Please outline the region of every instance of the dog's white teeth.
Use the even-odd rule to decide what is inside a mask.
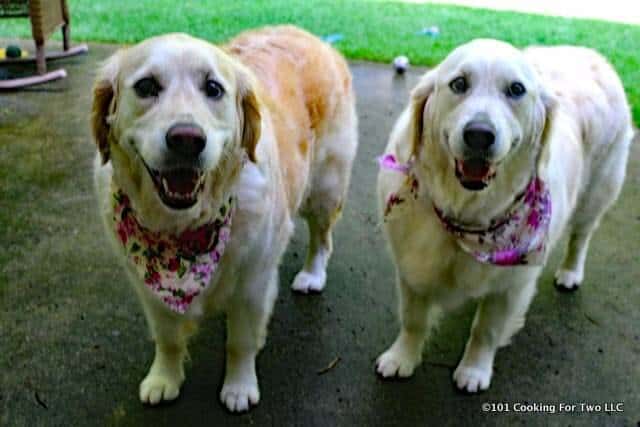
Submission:
[[[193,191],[192,193],[188,194],[177,193],[169,190],[167,189],[165,192],[167,196],[168,196],[174,199],[183,200],[188,200],[194,198],[197,192],[198,191]]]
[[[185,196],[179,193],[171,192],[173,191],[168,191],[167,194],[171,197],[175,199],[181,199],[181,200],[186,198]]]
[[[172,191],[169,186],[168,182],[166,178],[162,177],[161,181],[163,193],[167,196],[173,199],[178,200],[193,200],[202,189],[204,187],[205,175],[200,175],[193,190],[189,193],[181,193]]]

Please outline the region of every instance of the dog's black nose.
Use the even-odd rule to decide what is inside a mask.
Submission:
[[[166,143],[169,150],[174,153],[187,157],[195,157],[201,153],[204,149],[206,144],[206,136],[202,128],[194,124],[183,123],[174,124],[166,133]]]
[[[492,146],[495,141],[495,134],[493,128],[488,124],[477,122],[470,122],[464,127],[463,138],[467,147],[473,150],[486,151]]]

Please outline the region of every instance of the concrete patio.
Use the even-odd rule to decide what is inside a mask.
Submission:
[[[626,185],[616,207],[607,215],[592,244],[584,287],[574,294],[560,294],[552,287],[552,275],[562,250],[557,248],[542,278],[524,329],[516,336],[512,345],[499,351],[491,390],[473,397],[456,393],[450,377],[466,341],[474,307],[472,303],[446,318],[428,346],[423,365],[410,380],[386,382],[374,375],[374,360],[393,340],[397,331],[392,265],[385,248],[375,209],[376,155],[380,154],[392,125],[419,75],[417,70],[396,78],[388,65],[352,63],[360,117],[360,148],[354,170],[349,201],[335,236],[335,253],[329,268],[329,286],[321,296],[295,296],[288,286],[303,260],[307,233],[300,223],[281,266],[281,285],[266,347],[257,360],[262,402],[252,411],[240,416],[228,414],[218,400],[224,365],[224,322],[220,316],[207,320],[191,344],[186,383],[177,402],[157,408],[142,407],[137,398],[138,385],[151,361],[153,349],[140,307],[108,246],[95,210],[90,167],[94,152],[88,124],[92,80],[99,61],[115,50],[112,46],[91,45],[90,55],[61,62],[70,74],[67,79],[23,91],[0,94],[0,426],[197,426],[201,425],[400,426],[522,425],[533,426],[640,426],[640,238],[640,147],[637,138],[633,146]],[[515,403],[623,404],[623,413],[519,413],[512,411]],[[512,404],[510,413],[484,413],[481,406],[486,402]],[[325,373],[318,373],[338,357],[337,365]]]

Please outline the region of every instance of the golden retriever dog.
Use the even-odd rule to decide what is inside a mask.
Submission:
[[[343,207],[357,144],[357,121],[350,73],[344,59],[326,43],[295,27],[271,27],[243,33],[221,48],[181,33],[156,37],[115,53],[100,70],[94,90],[92,128],[99,152],[95,162],[95,180],[101,215],[144,309],[155,347],[155,358],[139,389],[139,400],[152,405],[177,398],[185,376],[183,365],[189,337],[204,314],[216,309],[225,313],[227,320],[226,371],[219,399],[231,411],[246,411],[260,399],[254,358],[265,343],[267,325],[277,295],[278,265],[293,230],[292,217],[298,212],[306,219],[311,236],[307,260],[292,284],[293,289],[304,293],[323,290],[326,278],[325,270],[332,250],[331,230]]]
[[[504,42],[478,39],[455,49],[441,64],[424,75],[412,93],[410,103],[397,121],[381,162],[378,184],[380,208],[384,217],[384,227],[395,264],[401,328],[394,344],[377,358],[377,372],[383,377],[410,377],[421,360],[425,339],[438,314],[471,299],[479,300],[469,339],[452,379],[460,390],[473,393],[489,388],[495,354],[521,328],[536,288],[536,283],[550,252],[565,231],[570,235],[567,250],[556,276],[556,287],[572,291],[582,283],[588,244],[603,215],[615,201],[623,184],[632,131],[629,107],[620,80],[606,60],[592,50],[576,47],[537,47],[521,51]]]

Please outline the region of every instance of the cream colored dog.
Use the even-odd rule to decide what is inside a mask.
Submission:
[[[157,37],[115,53],[100,72],[95,87],[92,126],[99,153],[95,163],[95,182],[105,226],[125,264],[144,309],[155,344],[155,359],[138,392],[142,402],[152,404],[177,398],[184,379],[183,361],[187,352],[187,341],[200,317],[212,309],[220,309],[227,314],[226,374],[219,398],[230,411],[245,411],[260,400],[254,359],[265,342],[267,325],[277,293],[279,261],[293,231],[292,216],[299,211],[307,220],[311,242],[306,262],[293,284],[294,291],[321,291],[325,284],[327,263],[332,250],[331,229],[342,209],[357,143],[357,126],[350,72],[343,58],[327,44],[294,27],[275,27],[244,33],[221,49],[181,33]]]
[[[438,311],[449,310],[472,298],[480,300],[466,348],[453,377],[458,389],[473,393],[489,388],[495,354],[524,323],[525,316],[548,253],[566,230],[570,234],[567,252],[555,278],[559,289],[575,289],[583,280],[585,261],[589,242],[603,215],[616,199],[622,187],[632,133],[629,109],[621,83],[611,66],[596,52],[578,47],[531,48],[522,52],[501,41],[477,40],[455,49],[444,61],[421,79],[390,136],[378,182],[380,206],[385,215],[385,229],[396,266],[400,307],[401,331],[392,346],[377,359],[377,372],[384,377],[409,377],[421,360],[424,341]]]

